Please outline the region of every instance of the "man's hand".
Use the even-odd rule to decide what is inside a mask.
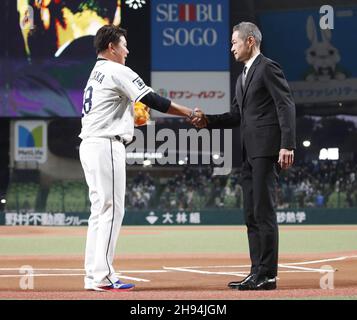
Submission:
[[[292,166],[293,162],[294,162],[294,151],[292,150],[284,149],[280,149],[278,162],[282,169],[287,169]]]
[[[203,128],[207,126],[208,122],[207,118],[203,112],[199,108],[195,108],[194,111],[193,117],[190,119],[190,123],[193,125],[197,128]]]

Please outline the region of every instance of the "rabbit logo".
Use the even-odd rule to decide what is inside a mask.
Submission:
[[[306,51],[306,61],[312,66],[312,70],[305,78],[306,81],[318,81],[341,80],[345,79],[346,75],[338,70],[337,66],[341,59],[338,49],[332,45],[331,40],[332,34],[330,29],[320,29],[321,33],[321,40],[318,39],[318,35],[314,20],[312,16],[308,16],[306,29],[307,31],[307,37],[311,43],[310,47]]]

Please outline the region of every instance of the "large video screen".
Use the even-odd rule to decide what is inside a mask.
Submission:
[[[81,117],[83,89],[96,60],[96,54],[93,45],[94,36],[99,28],[106,24],[120,25],[128,30],[128,38],[129,51],[134,40],[139,41],[132,22],[123,25],[122,13],[126,10],[127,21],[134,21],[146,9],[127,5],[122,0],[27,0],[5,0],[8,12],[5,16],[6,24],[10,28],[4,33],[5,42],[0,50],[0,117]],[[129,55],[128,63],[136,64],[135,53]],[[142,57],[150,69],[149,62],[150,57]],[[135,10],[135,15],[129,20],[128,16],[132,15]],[[147,23],[143,17],[142,22]],[[147,78],[144,73],[143,79]]]

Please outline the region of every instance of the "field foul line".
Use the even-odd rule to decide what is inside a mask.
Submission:
[[[245,277],[250,273],[239,273],[233,272],[235,273],[227,272],[216,272],[197,270],[190,269],[175,267],[164,267],[166,266],[162,267],[166,270],[169,270],[183,272],[187,272],[203,274],[207,274],[222,275],[231,275],[233,274],[239,276]]]
[[[84,276],[84,274],[24,274],[19,274],[17,275],[0,275],[0,278],[9,278],[24,277],[24,276],[29,278],[30,277],[53,277],[70,276]]]
[[[249,270],[245,273],[239,272],[216,272],[199,270],[195,269],[191,269],[171,267],[163,267],[165,268],[172,271],[187,272],[203,274],[224,275],[229,275],[236,276],[245,277],[249,274]],[[279,265],[279,267],[283,267],[289,269],[295,269],[293,270],[279,270],[279,273],[329,273],[333,273],[338,270],[337,269],[333,270],[329,269],[318,269],[299,267],[289,266],[285,266]]]
[[[333,258],[317,260],[307,261],[302,262],[288,263],[284,263],[284,265],[302,265],[311,264],[322,263],[334,261],[340,261],[348,259],[352,259],[357,258],[357,256],[353,255],[351,256],[345,256]]]
[[[278,271],[279,275],[281,273],[314,273],[317,271],[301,270],[280,270]],[[331,272],[331,270],[325,270],[327,271],[323,271],[326,272]]]
[[[278,264],[279,267],[291,269],[307,271],[322,273],[329,272],[335,273],[334,272],[338,270],[336,269],[332,270],[330,269],[326,269],[318,268],[320,269],[311,268],[301,267],[292,265],[286,266],[288,265]]]
[[[279,266],[288,266],[303,265],[329,262],[332,261],[341,261],[343,260],[357,258],[357,255],[354,255],[350,256],[346,256],[334,258],[326,259],[305,261],[301,262],[297,262],[285,263],[279,264]],[[186,269],[201,269],[222,268],[249,268],[252,266],[250,265],[222,265],[218,266],[187,266],[181,267],[179,268]],[[316,270],[323,270],[321,269],[313,269]],[[330,271],[332,270],[327,270]]]
[[[130,277],[121,275],[120,276],[121,279],[125,279],[139,282],[151,282],[151,280],[139,278],[134,277]]]
[[[0,268],[0,271],[18,271],[23,270],[25,271],[31,269],[29,270],[38,271],[84,271],[84,269],[79,269],[61,268],[28,268],[31,266],[27,265],[26,266],[19,268],[18,267],[14,268]]]
[[[28,274],[4,275],[0,275],[0,278],[9,278],[28,277],[55,277],[74,276],[80,276],[82,277],[86,275],[83,273],[73,273],[49,274],[42,274],[30,273],[26,273]],[[120,276],[121,279],[125,279],[140,282],[151,282],[151,280],[134,277],[125,276],[121,274],[115,273]]]
[[[250,265],[238,265],[226,266],[228,265],[222,266],[223,265],[219,266],[187,266],[181,267],[179,268],[196,269],[203,269],[208,268],[212,269],[217,268],[249,268],[252,266]]]
[[[28,270],[39,271],[83,271],[86,269],[79,269],[59,268],[30,268],[32,269],[26,267],[18,268],[0,268],[0,271],[18,271],[22,270],[24,271]],[[118,271],[118,274],[123,273],[164,273],[169,271],[163,270],[120,270],[122,271]]]
[[[117,273],[121,278],[141,282],[149,282],[151,280],[134,277],[125,276],[121,273],[163,273],[173,271],[197,273],[201,274],[226,275],[233,275],[242,277],[246,277],[250,271],[244,272],[217,272],[198,270],[196,269],[219,268],[246,268],[251,266],[249,265],[241,265],[229,266],[225,266],[197,266],[175,267],[168,267],[162,266],[163,270],[123,270]],[[293,269],[295,270],[284,270],[278,271],[283,273],[304,272],[319,272],[317,273],[334,272],[338,269],[330,270],[332,269],[321,269],[301,267],[301,265],[324,263],[334,261],[340,261],[353,258],[357,258],[356,254],[351,256],[345,256],[327,259],[315,260],[299,262],[278,264],[280,268]],[[22,270],[41,271],[84,271],[84,269],[68,268],[35,268],[31,269],[23,267],[21,268],[0,268],[0,271],[18,271]],[[52,277],[75,276],[84,276],[84,273],[65,273],[57,274],[59,273],[48,274],[44,273],[40,274],[35,273],[27,276],[42,277]],[[17,275],[0,275],[0,278],[23,277],[22,273]]]

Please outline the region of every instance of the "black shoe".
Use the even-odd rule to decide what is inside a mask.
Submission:
[[[247,277],[240,281],[233,281],[228,284],[228,287],[231,289],[238,289],[239,286],[246,283],[246,282],[251,280],[256,277],[256,274],[252,273],[247,276]]]
[[[270,278],[265,276],[261,278],[259,277],[256,282],[256,290],[273,290],[277,288],[276,282],[276,278]]]
[[[247,290],[272,290],[276,289],[276,278],[270,278],[266,276],[259,276],[257,277],[247,281],[247,282],[238,286],[238,290],[246,291]]]

